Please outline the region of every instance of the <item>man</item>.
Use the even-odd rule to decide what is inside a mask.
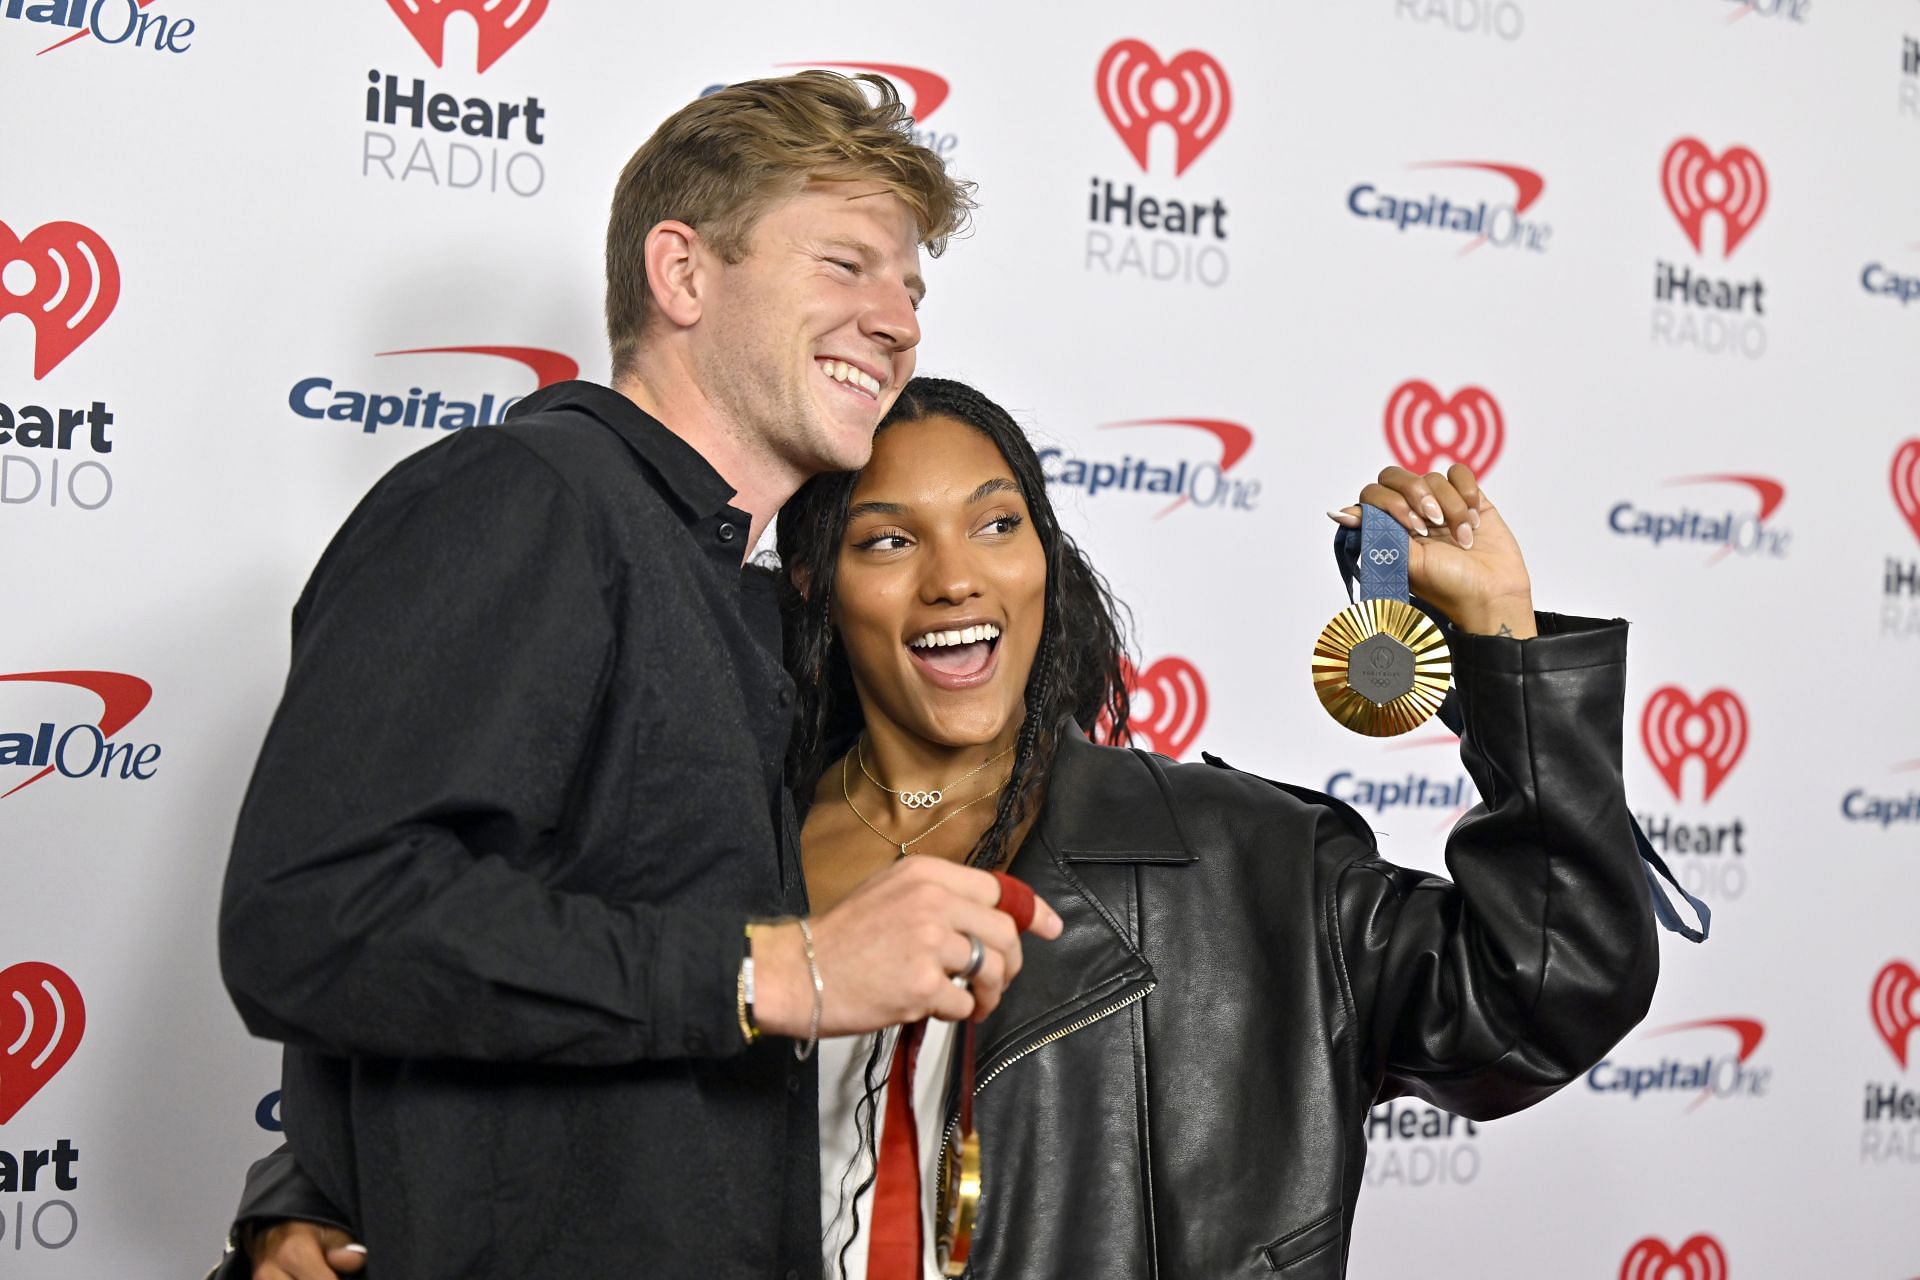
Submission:
[[[222,970],[250,1030],[285,1042],[284,1109],[290,1150],[388,1277],[803,1276],[819,1271],[815,1080],[803,1056],[819,1036],[988,1012],[1020,965],[1019,943],[985,873],[914,858],[807,926],[792,812],[780,782],[793,687],[781,668],[773,587],[740,563],[778,507],[809,474],[864,464],[876,424],[913,371],[921,243],[934,253],[966,217],[970,190],[910,138],[910,121],[890,88],[818,72],[730,87],[683,108],[639,149],[619,179],[607,239],[607,311],[615,387],[563,383],[521,401],[508,425],[458,434],[404,461],[373,488],[324,555],[295,610],[291,674],[241,812],[221,910]],[[1059,920],[1043,907],[1035,932],[1057,934]]]

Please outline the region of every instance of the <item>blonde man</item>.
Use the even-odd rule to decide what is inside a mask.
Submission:
[[[910,138],[910,120],[889,85],[816,72],[728,87],[679,111],[632,157],[616,188],[607,242],[607,316],[615,385],[561,384],[522,400],[506,425],[460,433],[405,460],[376,485],[327,549],[296,608],[291,673],[239,819],[220,916],[223,974],[250,1030],[285,1043],[284,1112],[291,1155],[388,1277],[798,1277],[820,1268],[813,1041],[917,1019],[984,1014],[1020,967],[1020,947],[986,873],[915,858],[809,923],[782,770],[791,706],[770,580],[741,566],[776,509],[810,474],[864,464],[876,425],[914,370],[922,245],[936,254],[970,209],[970,190]],[[255,1221],[332,1215],[273,1193],[291,1174],[285,1154],[258,1168],[247,1211]],[[266,1232],[261,1276],[330,1275],[313,1243],[283,1256]]]

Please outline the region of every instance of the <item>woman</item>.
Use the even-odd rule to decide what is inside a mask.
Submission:
[[[1085,738],[1103,712],[1124,736],[1120,629],[1104,586],[1056,523],[1032,446],[1002,409],[959,383],[917,378],[898,400],[863,472],[811,481],[781,513],[780,554],[792,586],[788,663],[802,689],[788,778],[807,805],[802,847],[811,909],[822,912],[904,854],[1004,867],[1050,902],[1065,924],[1058,940],[1028,946],[1024,971],[979,1026],[974,1115],[983,1142],[985,1198],[971,1257],[974,1276],[1341,1276],[1365,1157],[1364,1118],[1374,1102],[1410,1093],[1477,1120],[1537,1102],[1585,1070],[1645,1014],[1657,967],[1653,922],[1620,780],[1625,625],[1533,614],[1528,575],[1505,523],[1464,469],[1423,478],[1392,468],[1359,496],[1408,525],[1413,590],[1450,618],[1464,761],[1485,799],[1448,838],[1453,884],[1387,864],[1358,814],[1331,799],[1210,764],[1184,765]],[[902,1236],[898,1213],[872,1217],[875,1154],[894,1118],[897,1037],[822,1047],[822,1180],[828,1275],[856,1275]],[[936,1026],[912,1087],[921,1168],[930,1173],[954,1127]],[[253,1250],[259,1259],[314,1237],[283,1226]],[[242,1212],[278,1217],[281,1199]]]

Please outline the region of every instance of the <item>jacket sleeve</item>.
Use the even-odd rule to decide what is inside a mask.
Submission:
[[[1411,1093],[1471,1119],[1492,1118],[1533,1104],[1589,1068],[1646,1014],[1657,976],[1658,954],[1650,900],[1632,833],[1621,773],[1626,625],[1542,614],[1539,636],[1528,640],[1449,634],[1463,716],[1462,758],[1483,800],[1454,827],[1445,855],[1453,882],[1393,866],[1368,848],[1338,865],[1336,922],[1359,1027],[1363,1064],[1381,1099]],[[1344,833],[1329,839],[1334,846],[1358,841]]]
[[[598,1064],[712,1053],[740,1044],[733,1005],[743,917],[658,904],[617,902],[549,886],[538,874],[549,843],[569,839],[567,800],[593,739],[617,653],[602,569],[578,498],[544,460],[502,433],[474,430],[401,464],[355,512],[322,559],[297,610],[290,673],[239,818],[221,902],[219,938],[224,981],[253,1033],[330,1054]]]
[[[344,1214],[329,1201],[298,1164],[290,1146],[284,1144],[250,1166],[228,1242],[237,1249],[246,1229],[291,1220],[305,1221],[339,1228],[352,1236],[354,1229]],[[251,1269],[249,1264],[240,1274],[247,1274]]]

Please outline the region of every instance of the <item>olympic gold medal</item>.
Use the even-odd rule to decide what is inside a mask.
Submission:
[[[941,1201],[937,1235],[937,1253],[943,1276],[961,1277],[966,1271],[981,1193],[981,1166],[978,1134],[969,1133],[950,1144],[942,1178]]]
[[[1442,633],[1428,616],[1405,601],[1379,597],[1362,601],[1341,611],[1327,624],[1317,640],[1312,659],[1314,691],[1331,716],[1352,731],[1375,737],[1399,736],[1420,727],[1439,710],[1450,685],[1451,659]]]

